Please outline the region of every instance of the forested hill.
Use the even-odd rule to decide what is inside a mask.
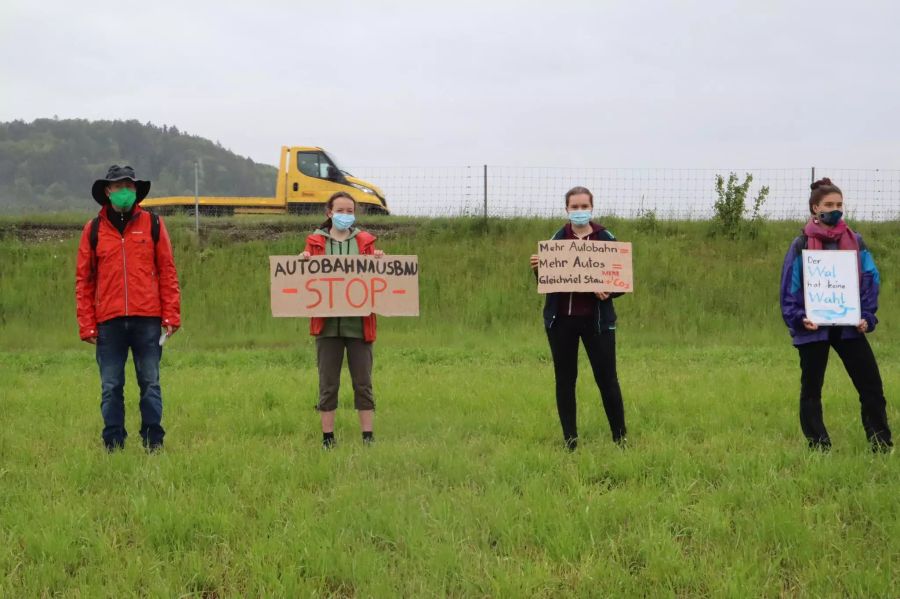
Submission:
[[[274,195],[276,168],[237,155],[213,141],[180,131],[174,126],[143,124],[137,121],[105,121],[39,119],[29,123],[18,121],[0,123],[0,212],[34,212],[94,209],[89,190],[93,181],[104,175],[109,164],[133,165],[139,177],[152,181],[151,196],[192,195],[194,188],[194,160],[201,163],[200,191],[205,195]],[[273,148],[273,160],[277,159],[278,148]]]

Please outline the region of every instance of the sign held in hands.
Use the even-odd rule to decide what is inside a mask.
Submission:
[[[419,316],[418,273],[417,256],[386,255],[378,258],[367,255],[353,256],[317,256],[304,260],[297,256],[270,256],[270,293],[272,314],[276,317],[335,317],[366,316],[373,313],[385,316]]]
[[[852,250],[802,250],[804,294],[807,319],[818,325],[857,325],[861,319],[859,283],[859,267],[857,251]]]
[[[585,240],[551,240],[538,242],[538,293],[542,294],[564,292],[633,292],[632,246],[631,242],[620,242]]]

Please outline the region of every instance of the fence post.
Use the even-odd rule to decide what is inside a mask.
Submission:
[[[816,178],[815,169],[814,165],[812,168],[811,166],[811,184],[815,182]]]
[[[199,165],[197,161],[194,162],[195,186],[195,234],[199,237]]]
[[[484,218],[487,222],[488,214],[488,174],[488,167],[485,163],[483,166],[483,186]]]

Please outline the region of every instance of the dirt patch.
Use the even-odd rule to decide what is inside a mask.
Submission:
[[[254,223],[214,222],[201,225],[201,237],[205,239],[213,238],[217,240],[222,239],[232,242],[237,242],[280,239],[286,237],[304,236],[313,231],[319,225],[311,223],[278,222]],[[410,223],[389,223],[368,221],[365,225],[364,229],[382,239],[388,239],[412,233],[414,225]]]
[[[81,234],[83,224],[69,223],[50,223],[23,222],[17,223],[0,224],[0,238],[13,237],[24,243],[34,243],[57,242],[68,240]]]

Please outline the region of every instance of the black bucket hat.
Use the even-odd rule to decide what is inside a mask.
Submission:
[[[138,180],[135,177],[135,170],[130,166],[125,166],[113,165],[109,168],[105,178],[96,180],[93,184],[92,189],[92,196],[99,204],[103,205],[107,204],[109,200],[105,193],[105,188],[111,183],[116,181],[127,180],[134,182],[136,189],[136,199],[135,204],[139,203],[148,195],[151,185],[150,181]]]

